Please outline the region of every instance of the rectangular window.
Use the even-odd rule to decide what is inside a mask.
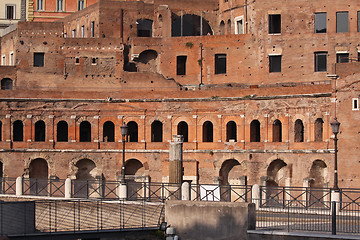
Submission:
[[[315,72],[326,72],[327,70],[327,52],[316,52],[314,53],[315,59]]]
[[[76,30],[74,28],[72,31],[72,38],[75,38],[76,36]]]
[[[44,65],[44,53],[34,53],[34,59],[33,66],[36,67],[43,67]]]
[[[357,98],[353,98],[352,101],[353,99],[352,104],[352,110],[359,110],[359,99]]]
[[[358,62],[360,62],[360,52],[358,52]]]
[[[85,36],[85,31],[84,26],[81,26],[81,37],[84,38]]]
[[[339,33],[345,32],[349,32],[349,18],[347,10],[346,12],[337,12],[336,15],[336,32]]]
[[[269,70],[270,74],[272,72],[281,72],[281,62],[282,56],[280,55],[276,55],[278,56],[269,56]]]
[[[43,7],[43,0],[37,0],[37,10],[44,10]]]
[[[244,34],[244,27],[243,20],[243,16],[238,16],[240,17],[237,17],[234,19],[235,23],[235,34]]]
[[[63,12],[63,0],[57,0],[57,11],[61,12],[62,10]]]
[[[94,30],[95,24],[93,20],[91,23],[91,36],[93,39],[94,35]]]
[[[14,64],[14,54],[12,51],[10,54],[10,65],[13,66]]]
[[[360,32],[360,11],[358,11],[357,14],[357,31]]]
[[[13,5],[6,5],[6,19],[15,19],[15,6]]]
[[[345,63],[349,62],[349,53],[337,53],[336,56],[336,62],[339,63]]]
[[[2,65],[6,65],[6,57],[4,54],[2,57],[1,63]]]
[[[269,14],[269,34],[277,34],[281,33],[281,15],[279,14]]]
[[[215,54],[215,74],[226,74],[226,54]]]
[[[84,0],[78,0],[78,9],[79,11],[84,9]]]
[[[327,13],[315,13],[315,33],[326,33],[327,31]]]
[[[186,75],[186,64],[187,56],[177,56],[177,75]]]

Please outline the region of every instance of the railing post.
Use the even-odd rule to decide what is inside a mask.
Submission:
[[[119,198],[122,200],[126,200],[127,198],[127,187],[126,183],[120,183],[119,186]]]
[[[252,197],[251,195],[252,203],[254,203],[255,204],[257,211],[260,207],[261,195],[260,190],[260,186],[258,184],[254,184],[252,187],[252,192],[251,190]]]
[[[334,189],[331,193],[331,200],[332,202],[336,202],[338,204],[334,205],[336,206],[335,211],[335,212],[337,215],[340,211],[340,192],[335,190]]]
[[[20,176],[16,178],[16,196],[22,196],[23,194],[23,181],[22,176],[21,178]]]
[[[189,182],[183,182],[181,186],[182,197],[181,200],[190,200],[190,186]]]
[[[72,180],[69,178],[68,177],[65,181],[65,198],[68,199],[72,197]]]
[[[336,235],[336,207],[337,209],[336,205],[336,201],[332,201],[331,203],[332,207],[332,235]]]

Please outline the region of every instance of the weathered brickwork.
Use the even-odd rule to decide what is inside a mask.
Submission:
[[[359,187],[357,148],[360,130],[356,123],[359,117],[359,64],[348,60],[358,59],[358,43],[360,36],[357,30],[357,12],[360,8],[356,0],[334,1],[258,1],[254,2],[232,0],[222,1],[116,1],[104,0],[55,22],[30,23],[20,22],[16,29],[0,38],[0,53],[7,55],[13,50],[15,66],[1,66],[0,118],[1,126],[0,158],[3,176],[39,178],[51,177],[79,179],[103,178],[109,180],[120,180],[122,164],[122,136],[119,128],[125,122],[130,126],[126,142],[126,175],[156,182],[168,182],[169,142],[175,134],[184,134],[184,179],[196,183],[249,184],[326,187],[332,187],[334,164],[334,147],[330,123],[336,115],[341,124],[339,138],[339,187]],[[325,32],[317,33],[316,13],[326,13]],[[348,12],[348,32],[339,32],[345,23],[337,23],[337,12]]]

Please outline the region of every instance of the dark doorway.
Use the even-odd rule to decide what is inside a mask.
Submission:
[[[148,19],[139,19],[136,21],[137,27],[137,36],[140,37],[152,37],[152,29],[153,21]]]
[[[152,123],[151,128],[151,141],[154,142],[162,142],[163,132],[163,126],[162,122],[156,120]]]
[[[250,142],[260,142],[260,122],[257,120],[253,120],[250,125]]]
[[[173,37],[180,36],[198,36],[202,34],[203,35],[212,35],[212,30],[208,22],[199,16],[190,14],[186,14],[186,15],[176,17],[173,22],[171,27],[172,29],[172,35]],[[202,32],[201,29],[201,25],[202,27]]]
[[[35,141],[41,141],[41,142],[45,141],[45,125],[44,121],[40,120],[35,123]]]
[[[132,121],[131,121],[127,123],[128,129],[128,141],[131,142],[138,142],[138,124],[136,122]]]
[[[59,121],[57,125],[57,141],[60,142],[67,142],[68,140],[68,125],[66,121]]]
[[[228,142],[232,141],[236,142],[237,140],[237,127],[235,122],[233,121],[229,121],[226,126],[226,133],[227,133],[226,137],[226,141]]]
[[[317,120],[316,118],[315,125],[315,141],[318,142],[323,141],[323,123],[324,123],[322,119],[323,118],[318,118]]]
[[[104,123],[103,128],[103,142],[114,142],[115,140],[115,126],[113,122],[109,121],[108,121]]]
[[[205,123],[204,121],[203,128],[203,142],[213,142],[213,126],[212,122],[208,121],[206,121]]]
[[[180,121],[177,127],[177,134],[179,135],[183,135],[183,140],[184,142],[188,142],[188,125],[185,121],[181,121],[181,123]]]
[[[88,121],[84,121],[80,123],[80,142],[91,142],[91,125]]]
[[[294,132],[295,136],[294,138],[295,142],[304,142],[304,126],[302,120],[298,119],[295,121]]]
[[[274,121],[273,126],[273,142],[282,142],[282,125],[281,121],[277,119],[277,120]]]
[[[22,121],[18,120],[13,123],[13,141],[23,141],[23,125]]]

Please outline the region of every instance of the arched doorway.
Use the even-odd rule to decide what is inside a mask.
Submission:
[[[163,132],[163,125],[161,121],[155,120],[151,125],[151,141],[154,142],[162,142]]]
[[[136,122],[132,121],[131,121],[127,123],[128,129],[128,141],[131,142],[138,142],[138,124]]]
[[[84,121],[80,123],[80,142],[91,142],[91,125],[88,121]]]
[[[253,120],[250,125],[250,142],[260,142],[260,122],[257,120]]]
[[[177,130],[177,135],[181,135],[183,136],[183,140],[184,142],[188,142],[188,124],[184,121],[182,121],[178,123]]]
[[[29,182],[30,186],[29,187],[31,196],[32,195],[40,195],[45,196],[43,195],[48,195],[48,191],[47,187],[48,183],[48,164],[46,160],[41,158],[38,158],[31,161],[29,167]],[[25,194],[26,193],[26,189],[24,189]]]
[[[13,80],[12,80],[9,78],[5,78],[1,80],[1,90],[12,90],[13,88]]]
[[[280,159],[275,159],[277,160],[272,161],[268,167],[267,170],[266,191],[266,205],[271,206],[275,206],[282,205],[282,195],[278,193],[281,191],[278,187],[281,186],[285,186],[285,182],[287,177],[288,177],[288,170],[287,165],[284,161]]]
[[[109,121],[108,121],[103,124],[103,142],[114,142],[115,138],[115,126],[113,122]]]
[[[310,180],[310,197],[309,201],[312,206],[323,206],[325,201],[324,196],[324,192],[323,188],[327,188],[327,180],[326,182],[327,174],[327,166],[324,161],[320,160],[316,160],[312,163],[312,167],[311,167],[309,176]]]
[[[237,140],[237,127],[235,122],[233,121],[229,121],[226,126],[226,141],[228,142],[232,141],[236,142]]]
[[[88,159],[81,159],[75,164],[76,170],[75,175],[76,179],[74,182],[74,189],[73,196],[82,198],[97,197],[101,196],[102,190],[101,185],[101,181],[99,182],[95,180],[103,180],[101,179],[97,179],[97,172],[96,165],[92,160]]]
[[[207,121],[205,122],[204,122],[203,126],[202,130],[203,128],[203,142],[213,142],[213,125],[211,121]]]
[[[35,141],[39,141],[44,142],[45,140],[45,125],[44,121],[40,120],[35,123]]]
[[[13,124],[13,139],[14,143],[16,141],[23,141],[23,122],[20,120],[16,120]]]
[[[146,197],[145,194],[146,190],[143,187],[144,177],[144,173],[145,173],[143,164],[138,160],[136,159],[130,159],[126,161],[125,166],[125,175],[127,186],[127,196],[129,200],[133,200],[142,199]]]
[[[298,119],[295,121],[294,130],[294,141],[297,142],[304,142],[304,126],[302,120]]]

